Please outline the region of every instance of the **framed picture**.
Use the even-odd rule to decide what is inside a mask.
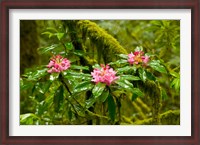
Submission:
[[[198,52],[199,46],[199,0],[169,1],[149,1],[143,0],[123,1],[119,0],[115,1],[69,1],[20,1],[5,0],[1,2],[1,97],[1,144],[85,144],[147,144],[158,145],[162,144],[191,145],[196,145],[200,144],[199,133],[200,128],[198,88],[199,62]]]

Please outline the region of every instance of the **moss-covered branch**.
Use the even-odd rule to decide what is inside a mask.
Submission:
[[[155,81],[146,80],[146,82],[144,83],[142,83],[142,87],[141,90],[142,88],[144,92],[149,96],[152,103],[151,106],[152,106],[152,110],[153,122],[156,124],[160,124],[160,116],[161,100],[161,89],[159,83],[153,82]]]
[[[81,30],[83,34],[86,34],[88,38],[89,37],[92,42],[93,43],[94,43],[98,50],[96,51],[100,52],[101,56],[103,57],[104,61],[109,62],[113,59],[115,54],[127,54],[127,53],[126,49],[123,48],[115,38],[103,29],[101,28],[95,23],[88,20],[80,20],[78,21],[74,21],[75,25],[76,23],[77,28]]]
[[[180,110],[170,110],[164,113],[160,114],[160,123],[163,125],[179,125],[180,123]],[[152,118],[148,118],[150,119],[146,119],[134,122],[133,124],[136,125],[150,125],[155,124],[154,119]]]

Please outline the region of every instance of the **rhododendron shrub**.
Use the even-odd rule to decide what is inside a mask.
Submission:
[[[56,29],[49,27],[46,32],[42,32],[42,37],[47,36],[51,41],[43,44],[48,45],[37,49],[38,53],[41,57],[46,56],[42,60],[40,64],[26,70],[24,74],[20,76],[20,89],[22,98],[28,101],[21,102],[21,106],[20,124],[37,125],[101,125],[142,124],[161,124],[159,117],[162,100],[166,99],[168,94],[162,86],[170,84],[165,81],[169,75],[173,77],[172,84],[167,88],[174,87],[178,90],[180,86],[179,82],[180,78],[179,74],[171,71],[169,66],[164,59],[158,56],[159,51],[156,51],[156,46],[152,44],[143,45],[143,40],[137,42],[146,47],[139,46],[135,47],[135,43],[131,43],[126,45],[121,46],[114,37],[102,29],[92,22],[83,20],[64,21],[64,23]],[[123,37],[128,41],[131,37]],[[127,28],[126,31],[132,31]],[[171,81],[170,76],[168,80]],[[175,68],[175,70],[180,68]]]
[[[59,54],[52,56],[49,61],[45,68],[38,70],[34,73],[29,73],[25,74],[29,81],[37,81],[33,85],[36,91],[39,85],[44,85],[45,89],[43,90],[39,90],[35,95],[44,96],[40,99],[44,100],[45,107],[42,107],[43,105],[39,103],[38,111],[39,115],[45,115],[45,111],[47,113],[51,103],[53,103],[54,108],[54,112],[58,113],[67,111],[69,116],[66,117],[72,120],[76,116],[80,116],[80,113],[87,112],[90,114],[95,114],[90,109],[97,105],[95,103],[107,103],[108,105],[107,116],[110,121],[111,125],[120,120],[120,102],[125,98],[130,99],[133,101],[138,97],[144,97],[144,92],[133,84],[141,81],[145,82],[147,78],[148,80],[156,80],[155,76],[145,69],[149,67],[161,72],[166,71],[164,67],[158,61],[151,59],[150,61],[150,56],[144,53],[144,51],[137,49],[129,54],[124,54],[118,55],[123,59],[104,65],[95,64],[91,70],[86,66],[82,66],[74,64],[67,58]],[[82,95],[86,93],[91,94],[86,97],[84,102],[82,97]],[[61,110],[61,106],[65,104],[65,106],[67,102],[67,110]],[[46,83],[40,83],[41,78],[47,78]],[[47,96],[52,95],[52,100]],[[21,80],[23,84],[25,80]],[[117,107],[118,109],[118,116],[117,113]],[[79,108],[77,111],[77,107]]]

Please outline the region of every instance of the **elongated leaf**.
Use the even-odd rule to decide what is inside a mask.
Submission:
[[[70,68],[73,69],[78,69],[85,70],[89,70],[89,67],[87,66],[83,66],[75,65],[71,65]]]
[[[139,75],[142,81],[145,82],[147,78],[146,73],[146,71],[142,68],[141,68],[137,71],[139,71]]]
[[[133,95],[139,97],[143,97],[144,95],[144,93],[138,88],[133,88],[132,91]]]
[[[132,94],[132,101],[135,101],[137,99],[138,95],[134,94]]]
[[[69,70],[64,72],[63,73],[64,77],[66,75],[71,75],[83,77],[83,76],[87,77],[91,77],[91,74],[81,73],[82,72],[77,72]]]
[[[110,119],[114,122],[115,121],[116,111],[116,105],[114,100],[112,96],[110,94],[108,97],[108,110]]]
[[[20,124],[24,125],[22,124],[27,125],[32,125],[34,122],[34,120],[38,120],[40,118],[35,115],[36,114],[30,113],[26,113],[28,114],[24,114],[20,115]]]
[[[127,66],[117,69],[118,74],[119,73],[123,73],[132,71],[136,71],[136,67],[134,66]]]
[[[87,74],[78,72],[70,71],[65,71],[67,72],[62,72],[62,73],[65,79],[66,78],[71,80],[75,79],[78,80],[76,79],[86,80],[84,81],[88,80],[89,81],[90,80],[91,82],[92,78],[91,74]]]
[[[52,96],[49,96],[43,101],[39,103],[38,112],[37,110],[38,115],[41,115],[52,105],[53,101],[53,96],[55,95],[50,95]]]
[[[120,59],[122,60],[118,60],[114,62],[110,62],[109,65],[115,65],[113,64],[118,65],[127,63],[127,60],[126,60]]]
[[[43,32],[42,35],[48,35],[49,38],[51,38],[54,34],[50,32],[46,31],[48,32]]]
[[[48,27],[45,29],[50,30],[51,30],[55,32],[58,32],[57,29],[56,29],[53,27]]]
[[[180,77],[180,74],[175,72],[170,72],[170,76],[171,75],[178,78]]]
[[[63,94],[64,90],[62,84],[56,91],[54,95],[54,101],[53,99],[54,104],[54,108],[55,112],[59,112],[60,107],[63,102],[63,98],[64,98]]]
[[[141,80],[138,76],[128,75],[120,75],[120,79],[125,80],[129,80],[134,81]]]
[[[99,98],[99,99],[101,102],[105,102],[109,94],[109,91],[107,90],[105,90],[101,95]]]
[[[60,46],[59,44],[53,44],[53,45],[46,47],[42,47],[37,49],[37,50],[40,55],[48,52]]]
[[[97,98],[101,95],[104,90],[106,86],[107,85],[103,83],[99,83],[95,85],[92,91],[92,93],[96,100],[96,98]]]
[[[47,81],[43,82],[37,82],[32,90],[32,94],[33,93],[40,96],[41,95],[40,99],[41,98],[43,99],[41,100],[39,99],[41,102],[45,97],[45,93],[48,91],[52,83],[53,82]]]
[[[173,79],[173,80],[170,85],[170,87],[174,87],[175,90],[180,91],[180,78],[177,78]]]
[[[31,82],[25,82],[21,77],[20,80],[20,90],[23,91],[21,90],[26,90],[34,86],[33,85]]]
[[[75,50],[73,53],[78,56],[84,56],[85,54],[85,52],[81,50]]]
[[[56,37],[57,35],[58,40],[61,40],[64,35],[64,33],[55,33]]]
[[[29,72],[24,75],[26,78],[27,76],[27,80],[30,81],[36,81],[48,74],[47,72],[47,68],[44,68],[44,69],[33,71],[35,72]]]
[[[84,82],[83,82],[77,85],[75,88],[73,92],[76,93],[82,92],[83,91],[90,90],[94,87],[94,83],[93,85],[91,81],[86,81]]]
[[[166,91],[164,91],[166,90],[162,88],[161,90],[161,94],[162,100],[167,100],[169,98]]]
[[[118,80],[116,81],[114,82],[123,88],[126,89],[132,89],[133,88],[133,84],[126,80]]]
[[[87,109],[93,106],[93,105],[96,101],[95,97],[93,96],[91,97],[87,100],[86,99],[85,104]]]
[[[151,80],[156,81],[156,77],[151,73],[145,70],[147,79]]]
[[[126,54],[119,54],[118,56],[125,59],[128,59],[128,55]]]
[[[149,62],[149,66],[155,70],[162,73],[167,73],[167,72],[164,66],[160,64],[160,62],[156,60],[151,60],[153,61]]]

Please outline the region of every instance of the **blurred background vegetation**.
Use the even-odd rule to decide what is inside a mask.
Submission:
[[[52,55],[52,53],[43,54],[44,49],[39,49],[49,46],[53,49],[56,48],[59,52],[61,48],[57,47],[59,37],[64,39],[59,40],[60,45],[65,45],[69,52],[73,48],[78,51],[72,53],[78,54],[70,59],[79,60],[77,63],[84,66],[86,65],[90,67],[96,63],[107,63],[116,60],[116,53],[128,53],[133,52],[137,46],[142,46],[145,53],[154,54],[156,59],[160,60],[167,70],[167,74],[162,75],[158,72],[153,72],[154,76],[159,79],[161,90],[161,106],[160,110],[161,122],[163,124],[180,124],[180,45],[180,20],[91,20],[88,22],[94,22],[94,26],[89,26],[94,29],[85,31],[84,25],[87,23],[78,23],[79,29],[75,28],[76,22],[68,20],[69,21],[55,20],[20,20],[20,77],[23,78],[23,74],[33,69],[38,69],[38,66],[42,66],[47,65]],[[128,98],[123,100],[121,109],[122,111],[123,120],[121,124],[151,124],[152,108],[153,108],[152,103],[149,98],[144,96],[133,101],[128,100]],[[20,93],[20,114],[32,113],[37,112],[38,108],[45,97],[42,93],[33,92],[37,89],[37,85],[32,85],[32,87],[23,88]],[[21,124],[89,124],[83,120],[85,119],[67,120],[61,121],[61,117],[59,113],[55,114],[51,120],[50,113],[46,117],[42,123],[39,123],[29,116],[29,123],[25,123],[22,118]],[[114,38],[118,41],[113,47],[101,44],[106,42],[98,39],[96,35],[104,35],[103,31],[99,30],[95,30],[96,26],[103,29]],[[70,117],[70,112],[67,113],[66,118]],[[111,39],[108,35],[104,37]],[[94,111],[98,112],[98,109]],[[27,119],[24,115],[23,117]]]

